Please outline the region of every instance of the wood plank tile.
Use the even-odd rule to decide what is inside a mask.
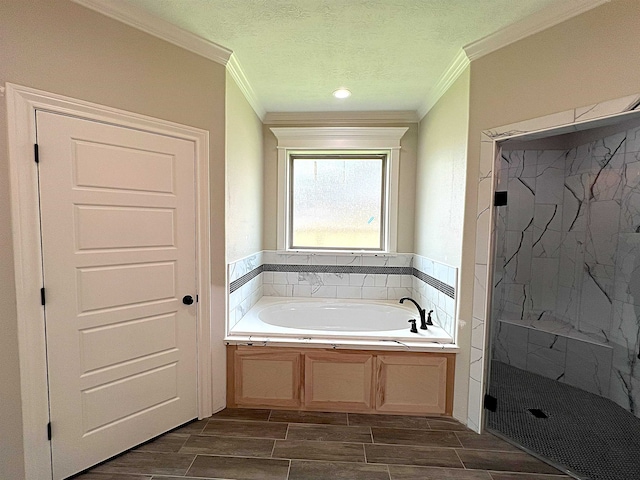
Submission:
[[[218,420],[223,419],[245,420],[264,421],[268,421],[271,411],[272,410],[266,409],[231,408],[227,408],[214,414],[210,419],[214,419]]]
[[[80,475],[74,478],[74,480],[149,480],[153,478],[149,475],[132,475],[122,474],[100,473],[92,471]]]
[[[365,445],[367,463],[395,464],[406,465],[431,466],[458,468],[464,468],[454,449],[397,445],[385,445],[373,444],[371,445]]]
[[[288,424],[284,423],[248,421],[210,420],[201,434],[204,435],[218,435],[240,437],[271,438],[272,439],[284,439],[286,434]]]
[[[287,440],[305,440],[326,441],[366,443],[371,443],[371,429],[368,427],[357,427],[324,425],[316,425],[290,424],[287,436]]]
[[[518,448],[499,438],[489,433],[478,434],[474,432],[456,432],[456,435],[460,441],[464,448],[482,450],[491,450],[502,451],[521,452]]]
[[[177,475],[184,475],[196,456],[195,455],[172,453],[148,452],[141,452],[131,451],[95,468],[94,472],[134,474],[141,474],[152,475],[156,474]]]
[[[196,420],[185,425],[177,428],[171,431],[170,433],[181,434],[197,434],[201,433],[209,420],[205,419],[203,420]]]
[[[347,425],[347,413],[321,412],[292,411],[284,410],[273,410],[269,419],[271,421],[279,422],[300,423],[326,424],[335,425]]]
[[[264,457],[270,457],[272,452],[275,440],[263,438],[243,438],[226,436],[192,435],[186,442],[179,453],[200,454],[207,454],[229,456]]]
[[[387,415],[359,414],[349,413],[348,416],[349,425],[356,426],[369,426],[397,428],[429,429],[429,421],[428,417],[400,415]]]
[[[135,451],[154,452],[172,452],[177,453],[189,437],[189,434],[184,434],[168,433],[156,439],[141,445],[133,450]]]
[[[531,473],[562,474],[558,470],[535,458],[523,452],[505,452],[463,449],[457,449],[458,455],[467,469],[473,469]]]
[[[433,430],[438,430],[457,431],[473,433],[464,425],[455,420],[429,419],[428,421],[429,427]]]
[[[274,458],[313,460],[337,461],[346,462],[357,462],[364,463],[365,461],[363,444],[353,443],[331,442],[325,442],[298,440],[277,440],[272,456]]]
[[[454,432],[410,429],[384,428],[372,427],[374,443],[413,445],[423,446],[446,447],[462,447]]]
[[[390,476],[391,480],[492,480],[488,472],[456,469],[451,469],[432,467],[404,466],[389,465]]]
[[[328,462],[292,460],[288,480],[389,480],[389,474],[386,466],[380,465],[373,465],[354,463]]]
[[[187,476],[221,478],[240,480],[286,480],[289,468],[289,461],[285,460],[254,458],[215,456],[198,455],[192,465],[187,472]]]

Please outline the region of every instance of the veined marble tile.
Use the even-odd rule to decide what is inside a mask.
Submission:
[[[398,300],[403,297],[411,296],[412,294],[411,289],[405,287],[396,287],[387,287],[387,300]]]
[[[621,98],[607,101],[575,109],[575,121],[584,121],[597,118],[610,116],[622,112],[628,111],[639,102],[640,96],[636,95],[631,95]]]
[[[480,319],[485,320],[486,316],[487,278],[487,265],[476,264],[475,267],[474,286],[473,303],[473,316]]]
[[[614,298],[626,303],[640,305],[640,235],[632,233],[619,234],[618,248],[615,271]]]
[[[562,204],[564,191],[564,165],[560,165],[553,163],[548,165],[543,164],[537,166],[537,170],[535,186],[535,204]]]
[[[625,163],[623,174],[623,182],[624,186],[622,190],[621,203],[620,232],[636,232],[640,230],[640,162],[634,156],[632,160]],[[636,152],[632,155],[640,156],[640,152]],[[627,157],[631,156],[627,153]]]
[[[532,245],[534,257],[551,257],[556,258],[560,256],[560,249],[562,236],[561,232],[562,218],[562,206],[558,204],[551,205],[541,204],[536,204],[535,207],[533,229],[533,241]]]
[[[584,232],[587,224],[588,200],[587,201],[588,192],[589,174],[584,173],[565,177],[564,182],[563,215],[562,232]]]
[[[400,253],[394,256],[390,256],[389,259],[388,266],[401,267],[407,267],[411,266],[413,258],[413,254],[404,254]]]
[[[314,288],[310,285],[304,284],[299,284],[297,285],[293,285],[293,291],[292,296],[295,297],[311,297],[312,295],[312,288]]]
[[[362,298],[362,287],[346,286],[337,286],[337,294],[338,298],[353,299],[358,299]]]
[[[509,200],[507,208],[507,229],[513,231],[523,231],[529,227],[533,220],[534,210],[534,203],[535,197],[534,190],[520,179],[515,180],[517,181],[510,182],[508,194]]]
[[[537,156],[535,151],[528,150],[524,151],[513,151],[509,157],[511,161],[509,165],[508,173],[510,181],[511,182],[518,178],[525,179],[535,179],[537,175]]]
[[[602,340],[606,340],[611,327],[612,311],[612,303],[604,288],[602,280],[592,275],[585,275],[581,293],[581,299],[578,329],[583,332],[593,335]]]
[[[580,300],[579,291],[572,287],[558,286],[558,292],[555,313],[560,319],[572,324],[577,328],[579,318],[578,311],[579,313]]]
[[[532,278],[531,285],[531,293],[534,305],[536,310],[553,310],[556,304],[557,298],[558,274],[559,270],[559,258],[532,258],[531,274]]]
[[[362,255],[336,255],[336,265],[353,266],[362,266]]]
[[[533,306],[532,300],[531,289],[530,285],[526,284],[504,284],[504,311],[508,313],[514,314],[519,318],[524,318],[525,315],[532,310]]]
[[[484,349],[485,343],[485,323],[479,319],[473,317],[472,321],[472,325],[471,346],[480,349]]]
[[[508,231],[505,236],[505,260],[502,270],[505,283],[529,283],[531,280],[531,263],[532,255],[533,231],[516,232]]]
[[[585,246],[585,253],[586,263],[594,264],[615,265],[615,260],[617,244],[620,212],[620,205],[617,201],[607,201],[589,202],[589,222]]]
[[[362,299],[368,299],[387,300],[387,291],[386,287],[375,287],[364,286],[362,289]]]
[[[567,339],[567,345],[566,366],[564,382],[568,384],[599,395],[605,396],[609,393],[609,388],[612,360],[612,348],[593,344],[573,339]]]
[[[530,330],[529,333],[527,349],[527,370],[552,379],[556,380],[564,376],[567,345],[567,337],[552,334],[535,330]]]
[[[521,369],[526,369],[527,357],[527,342],[529,329],[526,327],[522,327],[504,322],[497,322],[497,330],[493,347],[493,359],[497,360]]]
[[[566,176],[573,176],[591,172],[592,163],[591,150],[591,144],[585,144],[569,150],[566,152],[565,161],[565,172]]]
[[[637,355],[640,350],[640,306],[625,303],[615,300],[613,303],[613,319],[610,334],[611,342],[628,351],[628,360],[635,362],[637,360]],[[640,362],[638,362],[638,372],[640,377]],[[622,366],[618,361],[618,369]]]
[[[321,254],[310,254],[311,265],[337,265],[337,255]]]
[[[320,276],[324,285],[346,286],[350,284],[350,280],[349,278],[350,274],[342,273],[321,273]]]
[[[486,131],[486,135],[495,139],[511,136],[523,133],[533,132],[538,130],[542,130],[563,125],[569,124],[574,122],[574,110],[568,110],[568,111],[556,113],[545,116],[519,122]]]
[[[563,234],[563,238],[560,247],[560,261],[558,282],[559,286],[567,287],[577,289],[581,286],[584,268],[584,244],[585,232],[569,232]]]
[[[337,286],[323,286],[325,285],[320,286],[312,285],[311,288],[311,297],[316,298],[337,298]]]
[[[629,154],[640,152],[640,126],[627,131],[626,153]]]

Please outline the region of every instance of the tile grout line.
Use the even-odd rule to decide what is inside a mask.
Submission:
[[[457,450],[457,449],[454,448],[454,451],[458,459],[462,465],[462,468],[465,470],[467,470],[467,468],[464,462],[460,456]]]
[[[193,459],[192,461],[182,476],[186,476],[186,475],[195,462],[198,456],[198,454],[195,454]]]

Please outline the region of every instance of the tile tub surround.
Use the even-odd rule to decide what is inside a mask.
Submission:
[[[433,310],[432,319],[455,339],[457,269],[422,256],[411,254],[380,255],[364,254],[345,255],[284,253],[272,251],[263,251],[229,265],[229,328],[233,327],[262,296],[387,300],[397,300],[406,296],[416,299],[426,311]]]
[[[318,479],[379,480],[570,480],[563,473],[489,434],[477,435],[453,419],[446,417],[426,417],[240,409],[226,409],[209,418],[186,425],[98,466],[75,478],[79,480],[170,480],[184,479],[303,480]]]
[[[492,275],[490,267],[492,260],[491,249],[494,224],[494,211],[492,204],[497,178],[494,174],[494,165],[499,165],[500,158],[496,159],[496,142],[525,133],[540,132],[551,129],[563,128],[566,133],[576,131],[576,123],[594,120],[599,121],[620,113],[637,111],[640,104],[640,95],[632,95],[627,97],[562,112],[484,131],[481,135],[476,219],[476,240],[473,297],[473,310],[471,348],[471,357],[483,367],[478,370],[472,370],[470,374],[467,427],[479,431],[483,422],[482,404],[486,387],[485,350],[488,343],[486,337],[488,330],[484,324],[490,317],[490,301],[491,289],[486,287]]]

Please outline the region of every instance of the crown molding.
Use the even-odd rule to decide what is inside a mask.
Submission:
[[[141,9],[126,3],[101,0],[71,0],[76,3],[142,31],[204,57],[215,62],[226,66],[233,51],[222,46],[186,31]]]
[[[418,109],[417,114],[420,120],[425,116],[470,64],[470,60],[464,50],[460,48],[460,50],[452,62],[438,80],[435,86],[430,90],[427,98],[423,105]]]
[[[404,125],[417,123],[419,120],[415,111],[362,111],[358,112],[346,111],[329,111],[325,112],[269,112],[265,115],[264,124],[276,126],[281,125],[314,126],[330,125],[335,126],[344,125],[344,126],[357,124],[362,125],[383,125],[400,124]]]
[[[472,61],[522,39],[554,26],[612,0],[564,0],[554,4],[479,40],[471,43],[462,48],[471,62]]]
[[[232,53],[226,66],[230,74],[238,86],[260,120],[264,122],[266,111],[259,100],[244,73],[236,54]]]

